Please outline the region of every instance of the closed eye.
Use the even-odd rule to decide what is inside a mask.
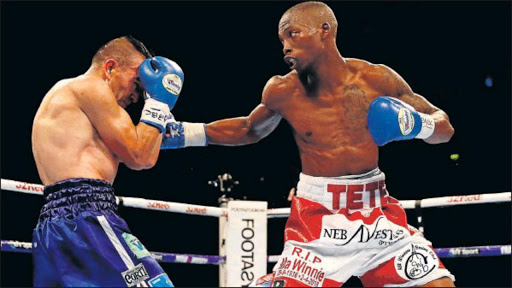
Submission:
[[[135,82],[134,80],[135,87],[136,85],[135,91],[140,95],[142,95],[143,89],[141,83],[140,85],[140,81],[138,77]]]

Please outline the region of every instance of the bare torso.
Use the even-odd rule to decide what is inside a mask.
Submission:
[[[297,72],[293,71],[285,76],[281,77],[282,84],[289,93],[280,101],[276,101],[272,108],[277,110],[286,119],[293,129],[294,137],[299,149],[302,165],[302,172],[308,175],[329,177],[358,174],[372,170],[378,166],[378,147],[372,139],[367,127],[367,115],[370,102],[377,97],[384,95],[384,91],[380,91],[376,85],[370,85],[368,80],[374,76],[373,65],[358,59],[346,59],[349,73],[343,83],[328,91],[317,90],[312,92],[306,90],[303,84],[299,79]],[[374,79],[370,79],[373,84]]]
[[[48,185],[69,178],[86,178],[101,179],[113,183],[120,162],[115,155],[109,151],[96,130],[78,104],[77,99],[85,90],[88,85],[95,85],[95,80],[85,76],[60,81],[46,94],[37,112],[33,123],[32,134],[32,148],[38,171],[43,184]]]

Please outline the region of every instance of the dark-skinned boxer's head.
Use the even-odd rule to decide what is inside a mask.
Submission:
[[[332,10],[326,4],[319,2],[303,2],[288,9],[283,15],[279,23],[278,30],[279,38],[283,45],[283,52],[285,56],[285,62],[291,69],[295,69],[299,72],[310,69],[319,57],[333,49],[337,51],[336,44],[336,38],[338,23]]]

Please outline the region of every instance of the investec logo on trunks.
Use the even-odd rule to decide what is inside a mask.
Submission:
[[[327,207],[325,208],[337,210],[341,208],[346,208],[356,210],[366,208],[372,208],[380,206],[383,204],[387,203],[387,198],[388,194],[386,189],[384,180],[383,180],[362,184],[349,185],[333,184],[327,184],[327,192],[332,193],[332,207]],[[377,193],[379,197],[375,197]]]
[[[290,257],[283,257],[274,277],[288,277],[303,282],[309,286],[318,287],[322,286],[323,281],[325,277],[325,273],[321,267],[322,259],[309,250],[297,247],[293,247]]]
[[[385,216],[378,217],[375,222],[369,225],[365,224],[362,220],[357,220],[353,221],[349,220],[343,214],[337,214],[333,215],[328,215],[323,217],[322,222],[321,238],[338,246],[344,246],[351,243],[355,245],[359,243],[369,243],[366,248],[375,247],[387,246],[403,239],[407,235],[405,229],[387,220]]]
[[[131,287],[137,285],[143,281],[149,278],[149,275],[142,263],[141,263],[134,268],[121,273],[128,287]]]

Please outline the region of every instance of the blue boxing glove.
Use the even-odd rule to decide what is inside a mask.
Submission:
[[[164,57],[157,56],[150,59],[146,59],[139,67],[139,77],[142,85],[145,91],[145,104],[141,118],[141,121],[154,126],[164,133],[170,110],[174,107],[182,88],[184,77],[183,72],[179,65],[172,61]]]
[[[174,119],[173,114],[170,114],[167,121],[167,129],[168,135],[166,135],[162,141],[161,146],[161,150],[170,149],[175,149],[187,147],[192,146],[208,146],[208,139],[206,135],[206,123],[200,123],[178,122]]]
[[[382,146],[392,141],[414,139],[412,138],[425,139],[433,134],[435,127],[434,119],[429,115],[417,112],[412,106],[396,98],[385,96],[381,96],[373,100],[370,104],[367,117],[368,129],[374,141],[378,146]]]

